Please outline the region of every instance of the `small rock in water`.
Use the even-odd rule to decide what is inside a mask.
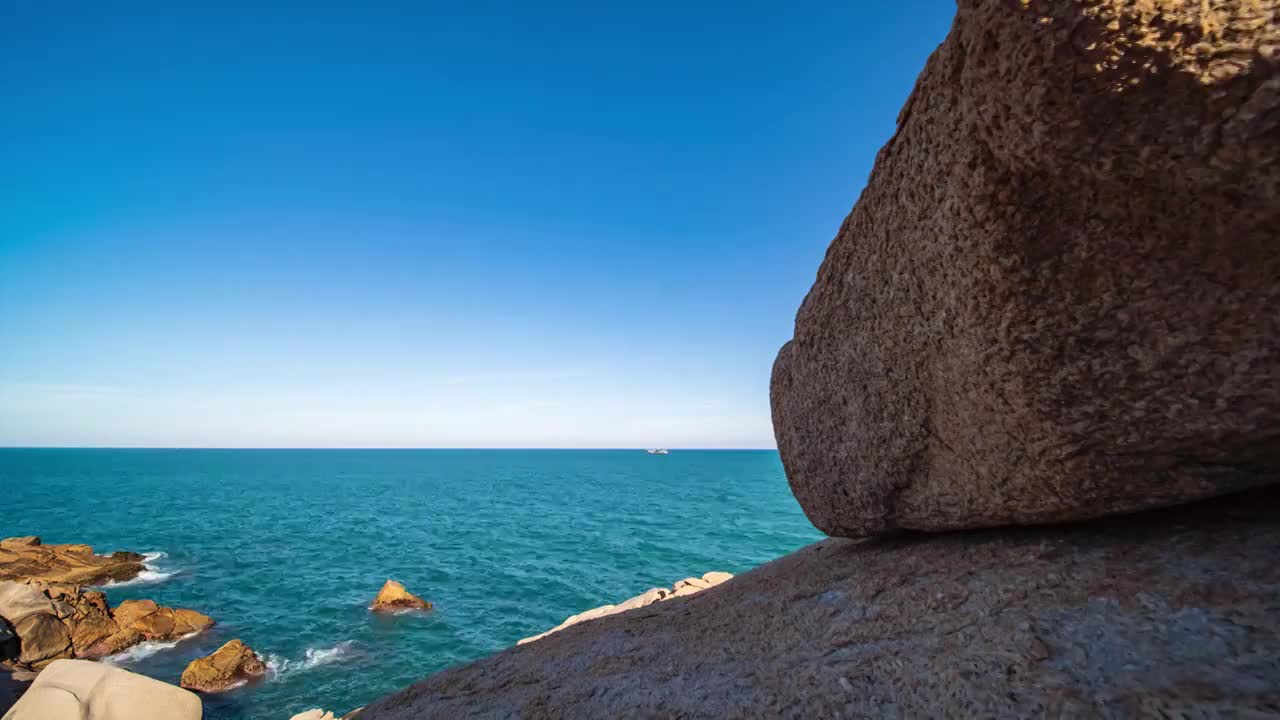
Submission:
[[[407,591],[403,584],[393,580],[387,579],[369,608],[374,611],[423,610],[428,610],[432,608],[431,603]]]
[[[245,682],[259,678],[266,673],[266,666],[255,652],[238,639],[234,639],[221,647],[209,656],[192,661],[183,672],[180,681],[181,687],[207,693],[222,692],[236,687]]]

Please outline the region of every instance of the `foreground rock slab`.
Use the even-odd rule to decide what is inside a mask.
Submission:
[[[33,579],[49,582],[84,585],[95,585],[132,579],[145,569],[143,556],[133,552],[116,552],[106,557],[95,555],[91,546],[82,544],[43,544],[38,536],[26,536],[0,540],[0,580],[20,580]]]
[[[1188,506],[1074,526],[1005,529],[860,541],[833,539],[813,545],[706,591],[578,625],[468,665],[445,671],[365,707],[361,720],[480,717],[1262,717],[1280,707],[1280,491],[1270,489]]]
[[[906,529],[937,530],[1074,520],[1173,504],[1273,482],[1280,466],[1280,238],[1280,3],[1275,0],[1045,1],[961,0],[951,34],[930,58],[854,209],[840,229],[796,318],[794,338],[777,356],[771,391],[776,440],[796,497],[815,525],[830,535],[855,537]]]
[[[519,640],[517,644],[529,643],[584,621],[607,616],[644,607],[661,601],[693,594],[714,586],[732,578],[732,574],[714,571],[705,574],[701,577],[692,577],[676,582],[672,589],[662,588],[654,588],[616,605],[605,605],[571,616],[559,625],[543,633]]]
[[[429,610],[433,607],[431,603],[407,591],[404,585],[395,580],[387,579],[370,606],[371,610],[379,612],[392,612],[410,610]]]
[[[202,703],[194,694],[168,684],[95,662],[71,660],[59,660],[45,669],[11,709],[3,716],[3,720],[171,720],[199,720],[202,715]]]
[[[182,673],[180,680],[181,687],[206,693],[217,693],[229,690],[261,677],[266,673],[266,667],[259,655],[237,638],[225,644],[209,656],[193,660]]]

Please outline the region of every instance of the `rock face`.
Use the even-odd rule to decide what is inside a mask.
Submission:
[[[657,602],[693,594],[714,586],[732,578],[732,574],[721,572],[708,572],[700,578],[692,577],[676,582],[672,589],[662,588],[653,588],[640,595],[631,598],[617,605],[605,605],[571,616],[559,625],[541,634],[519,640],[518,645],[532,642],[584,621],[616,614],[645,607]]]
[[[814,524],[829,535],[857,537],[905,529],[938,530],[1074,520],[1179,503],[1272,482],[1280,471],[1280,136],[1280,5],[1274,0],[1078,0],[1073,2],[962,0],[950,36],[930,58],[853,211],[838,232],[775,365],[771,391],[776,436],[793,491]]]
[[[206,629],[215,623],[211,618],[191,610],[161,607],[148,600],[125,601],[113,611],[101,592],[85,590],[78,586],[31,581],[27,582],[3,581],[0,585],[0,618],[7,622],[17,637],[20,653],[9,664],[22,669],[38,669],[56,660],[75,657],[96,658],[116,653],[146,640],[173,640]]]
[[[181,687],[207,693],[223,692],[260,677],[266,673],[266,666],[255,652],[236,638],[225,644],[209,656],[192,661],[183,672],[180,681]]]
[[[361,720],[486,717],[1260,717],[1276,711],[1280,695],[1280,488],[1072,527],[1016,528],[868,541],[829,539],[738,577],[723,588],[570,627],[549,637],[437,675],[365,707]]]
[[[3,720],[136,720],[144,717],[150,720],[201,720],[202,705],[198,697],[174,686],[99,663],[71,660],[58,660],[39,675],[17,703],[3,716]]]
[[[85,585],[101,584],[111,580],[121,581],[132,579],[145,569],[142,556],[132,552],[117,552],[107,557],[95,555],[91,546],[82,544],[62,544],[46,545],[36,536],[0,539],[0,581],[34,579],[50,582]]]
[[[433,607],[431,603],[407,591],[403,584],[388,578],[369,607],[372,611],[389,612],[411,610],[429,610]]]

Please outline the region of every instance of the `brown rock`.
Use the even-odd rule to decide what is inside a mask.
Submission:
[[[226,691],[265,674],[266,666],[254,651],[239,640],[235,639],[225,644],[209,656],[192,661],[183,672],[180,681],[181,687],[202,692],[213,693]]]
[[[1012,2],[961,0],[951,34],[929,60],[857,204],[840,229],[796,318],[795,335],[776,360],[771,390],[775,433],[794,493],[816,527],[834,536],[865,536],[906,529],[934,530],[1073,520],[1178,503],[1275,481],[1280,466],[1280,248],[1280,27],[1275,0]]]
[[[391,579],[387,579],[369,609],[376,611],[431,610],[432,604],[413,594],[408,592],[402,584]]]
[[[664,602],[570,627],[551,636],[436,675],[365,707],[361,720],[396,720],[468,717],[687,717],[906,718],[1265,717],[1280,703],[1280,487],[1257,492],[1083,525],[1007,529],[859,541],[827,539],[689,599]]]
[[[36,535],[0,540],[0,580],[37,580],[78,585],[97,585],[112,580],[122,581],[134,578],[145,568],[142,556],[134,553],[117,552],[108,557],[94,556],[92,547],[84,544],[43,544]]]
[[[51,613],[34,613],[24,617],[13,623],[14,633],[19,638],[20,646],[18,665],[37,669],[57,659],[73,657],[71,634],[67,626]]]
[[[99,657],[117,653],[143,641],[156,640],[175,640],[206,629],[215,624],[212,618],[192,610],[163,607],[150,600],[129,600],[121,603],[113,612],[113,618],[118,627],[117,632],[93,645],[82,654],[87,657]]]

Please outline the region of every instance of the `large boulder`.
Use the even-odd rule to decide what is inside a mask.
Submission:
[[[1050,1],[961,0],[953,29],[927,63],[853,211],[840,229],[796,318],[795,334],[776,359],[771,391],[775,434],[794,493],[815,526],[834,536],[866,536],[904,529],[933,530],[1075,520],[1193,500],[1272,482],[1280,475],[1280,117],[1280,24],[1277,0]]]
[[[831,538],[740,576],[717,590],[593,620],[468,665],[447,670],[366,706],[360,720],[496,717],[1076,718],[1269,718],[1280,700],[1280,487],[1237,496],[1080,525],[1004,529],[863,541]]]
[[[371,610],[379,612],[393,612],[411,610],[429,610],[433,607],[431,603],[407,591],[404,585],[397,581],[387,579],[377,594],[370,606]]]
[[[143,556],[129,552],[116,552],[109,556],[95,555],[91,546],[83,544],[45,544],[35,535],[0,540],[0,581],[33,579],[48,582],[89,585],[101,584],[112,580],[121,581],[132,579],[145,569]]]
[[[99,663],[73,660],[60,660],[51,664],[41,673],[13,707],[3,716],[3,720],[137,720],[144,717],[150,720],[201,720],[202,704],[194,694],[165,683]]]
[[[207,693],[214,693],[227,691],[264,675],[267,669],[259,656],[253,650],[238,639],[233,639],[208,656],[193,660],[182,673],[180,680],[181,687]]]

